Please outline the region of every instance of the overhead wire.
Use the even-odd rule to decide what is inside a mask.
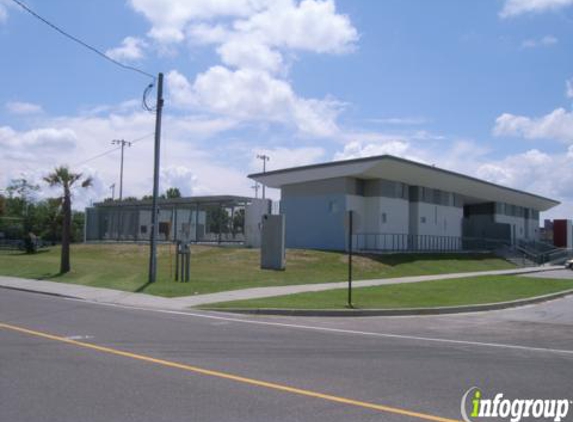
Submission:
[[[75,167],[85,164],[94,160],[102,157],[118,150],[122,147],[121,146],[117,146],[117,147],[112,148],[94,156],[80,162],[75,163],[74,166]],[[154,135],[154,133],[150,133],[148,134],[143,136],[132,141],[130,141],[132,145],[153,135]]]
[[[136,67],[124,64],[114,59],[103,52],[78,38],[70,34],[48,20],[37,13],[20,0],[11,0],[27,12],[37,19],[41,21],[59,33],[86,48],[105,59],[122,68],[128,70],[130,70],[151,78],[155,81],[156,77],[149,73]]]

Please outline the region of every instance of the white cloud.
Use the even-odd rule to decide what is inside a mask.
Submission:
[[[33,114],[42,113],[43,111],[41,106],[33,103],[25,102],[13,101],[15,102],[8,102],[5,106],[7,110],[11,113],[20,115]]]
[[[347,16],[338,14],[333,0],[303,0],[297,6],[296,2],[286,1],[277,2],[265,10],[251,16],[246,20],[240,20],[235,23],[235,28],[242,33],[259,34],[268,43],[272,46],[311,51],[319,53],[345,53],[352,49],[359,35]]]
[[[42,115],[42,126],[21,131],[8,126],[0,126],[0,188],[22,173],[31,174],[31,180],[39,182],[43,176],[59,165],[68,164],[73,171],[81,171],[88,175],[97,174],[97,187],[79,193],[73,207],[79,208],[110,196],[109,186],[113,183],[119,184],[119,167],[120,153],[117,149],[105,155],[101,153],[112,150],[111,140],[120,137],[129,141],[149,135],[125,150],[124,173],[124,196],[142,196],[150,193],[152,188],[154,114],[132,110],[140,108],[135,106],[128,110],[125,102],[117,106],[98,106],[98,113],[75,116],[53,117]],[[246,177],[248,161],[237,161],[225,156],[217,158],[213,152],[204,149],[212,147],[211,140],[217,140],[216,135],[236,127],[237,123],[231,119],[197,115],[178,116],[165,112],[162,139],[161,162],[162,169],[161,190],[175,184],[186,194],[227,194],[250,195],[249,182]],[[46,197],[57,194],[43,187],[42,195]]]
[[[387,118],[375,118],[367,119],[368,122],[373,123],[388,125],[409,126],[421,125],[429,123],[430,121],[429,119],[422,117],[391,117]]]
[[[148,35],[160,42],[182,42],[185,38],[185,28],[190,22],[208,20],[220,17],[230,17],[247,16],[260,9],[267,1],[261,0],[171,0],[167,2],[163,0],[129,0],[133,9],[142,14],[152,23],[152,28]]]
[[[283,67],[283,58],[281,54],[273,50],[268,46],[249,37],[233,37],[233,39],[221,45],[217,50],[224,64],[238,68],[267,70],[274,73],[280,71]]]
[[[546,11],[556,10],[573,5],[573,0],[506,0],[502,9],[499,14],[501,18],[507,18],[516,16],[527,13],[540,13]]]
[[[306,50],[322,53],[340,53],[348,51],[359,36],[347,16],[338,14],[333,0],[304,0],[300,2],[293,0],[172,0],[168,2],[161,0],[129,0],[133,9],[142,14],[153,24],[148,35],[160,42],[171,43],[184,41],[187,35],[199,36],[203,42],[224,42],[236,35],[240,37],[246,35],[270,46]],[[230,29],[224,29],[221,24],[212,23],[215,19],[232,20]]]
[[[59,149],[73,149],[77,140],[76,132],[68,128],[61,129],[52,127],[36,129],[28,131],[19,132],[7,126],[0,127],[0,128],[0,146],[4,151],[3,155],[8,159],[25,159],[25,157],[32,157],[42,160],[46,158],[43,154],[47,151],[55,151]]]
[[[160,191],[162,192],[172,187],[178,188],[182,196],[184,197],[196,195],[202,190],[198,185],[198,179],[192,170],[184,166],[170,166],[161,168],[160,173]]]
[[[3,23],[7,21],[8,15],[6,8],[4,5],[0,4],[0,23]]]
[[[567,98],[573,98],[573,78],[572,78],[566,81],[566,94]]]
[[[176,71],[172,71],[168,76],[169,91],[173,105],[218,114],[243,121],[264,121],[292,125],[302,133],[314,136],[331,136],[338,131],[336,120],[343,104],[333,99],[302,98],[295,93],[286,77],[290,65],[285,59],[285,53],[300,50],[318,53],[343,54],[353,50],[359,35],[347,16],[337,13],[334,0],[198,0],[194,1],[174,0],[167,3],[162,0],[131,0],[132,8],[146,16],[152,26],[148,35],[160,43],[175,44],[187,40],[189,44],[213,44],[224,66],[214,66],[196,76],[193,81]]]
[[[532,149],[523,153],[508,156],[499,160],[490,160],[482,162],[475,173],[476,176],[492,182],[523,190],[561,201],[563,204],[550,211],[543,217],[562,218],[568,218],[573,212],[573,160],[565,153],[548,154],[536,149]]]
[[[139,38],[135,37],[127,37],[122,40],[121,46],[108,50],[104,53],[110,57],[115,60],[120,61],[134,61],[142,59],[144,56],[143,48],[147,47],[147,43],[143,40]]]
[[[562,108],[559,108],[544,116],[539,118],[532,118],[505,113],[498,117],[493,131],[494,135],[499,136],[507,135],[512,136],[519,136],[528,139],[553,139],[568,143],[573,143],[573,112],[569,112]]]
[[[529,49],[541,47],[546,47],[554,45],[558,43],[558,39],[551,35],[547,35],[537,39],[528,39],[522,42],[521,47],[525,49]]]
[[[251,159],[249,169],[253,172],[262,172],[262,161],[256,158],[257,155],[266,155],[270,158],[266,165],[266,170],[269,171],[280,169],[307,165],[316,163],[324,159],[325,155],[325,149],[318,147],[311,147],[291,148],[279,147],[274,149],[262,148],[255,148],[250,153]]]
[[[244,121],[267,121],[294,125],[300,132],[316,136],[329,136],[337,131],[336,118],[342,106],[339,102],[328,99],[322,100],[299,98],[287,82],[273,77],[266,72],[252,69],[241,69],[234,71],[222,66],[214,66],[204,73],[199,74],[193,84],[189,83],[185,77],[176,71],[170,72],[167,77],[167,86],[174,104],[181,107],[195,106],[227,117]]]
[[[401,157],[407,157],[410,150],[410,142],[399,140],[393,140],[385,142],[365,144],[361,142],[357,141],[350,142],[345,145],[342,152],[337,152],[334,156],[334,160],[342,160],[360,158],[389,154],[390,155]]]

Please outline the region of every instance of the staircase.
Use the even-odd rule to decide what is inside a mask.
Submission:
[[[517,252],[524,255],[538,265],[557,265],[564,264],[566,260],[570,258],[572,251],[562,248],[556,248],[551,244],[543,242],[537,241],[519,240],[517,245],[515,248]]]
[[[539,265],[528,256],[528,255],[510,247],[504,245],[503,247],[499,248],[494,251],[495,255],[513,264],[517,267],[528,267],[537,266]]]

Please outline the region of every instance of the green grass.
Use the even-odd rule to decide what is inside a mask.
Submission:
[[[347,256],[341,253],[304,250],[287,250],[287,269],[283,271],[260,270],[259,265],[259,250],[231,247],[192,246],[191,279],[190,283],[177,283],[173,281],[173,246],[160,245],[158,249],[158,281],[152,285],[147,285],[149,246],[130,244],[72,244],[71,260],[72,271],[64,275],[58,275],[60,250],[57,246],[30,256],[19,252],[0,251],[0,275],[39,279],[109,288],[133,292],[137,291],[167,297],[174,297],[254,287],[345,281],[347,274]],[[392,255],[354,256],[354,280],[367,279],[514,268],[508,262],[489,255],[479,254],[475,255],[459,254],[431,255],[398,254]]]
[[[479,276],[481,277],[465,278],[360,288],[353,289],[353,304],[355,308],[370,309],[422,308],[494,303],[544,295],[573,288],[573,280],[548,279],[513,276]],[[345,307],[347,299],[347,289],[337,289],[321,292],[304,293],[270,298],[228,302],[204,306],[207,308],[244,308],[313,309],[341,309]]]

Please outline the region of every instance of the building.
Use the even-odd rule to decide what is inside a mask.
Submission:
[[[456,250],[477,248],[486,241],[513,244],[521,240],[539,240],[539,213],[558,205],[558,201],[435,167],[387,155],[327,163],[253,174],[248,177],[269,187],[281,189],[281,212],[286,217],[286,247],[331,250],[346,250],[348,242],[345,220],[348,211],[354,211],[354,244],[360,250]]]
[[[542,238],[547,242],[553,245],[557,248],[573,249],[573,222],[569,219],[556,219],[552,221],[550,220],[544,220],[544,228],[542,231]]]
[[[168,199],[159,199],[158,241],[181,241],[199,243],[243,243],[257,248],[260,243],[260,223],[263,215],[270,212],[270,201],[238,196],[206,196]],[[151,232],[152,200],[141,200],[139,201],[111,201],[94,204],[94,206],[86,209],[85,241],[149,241]]]

